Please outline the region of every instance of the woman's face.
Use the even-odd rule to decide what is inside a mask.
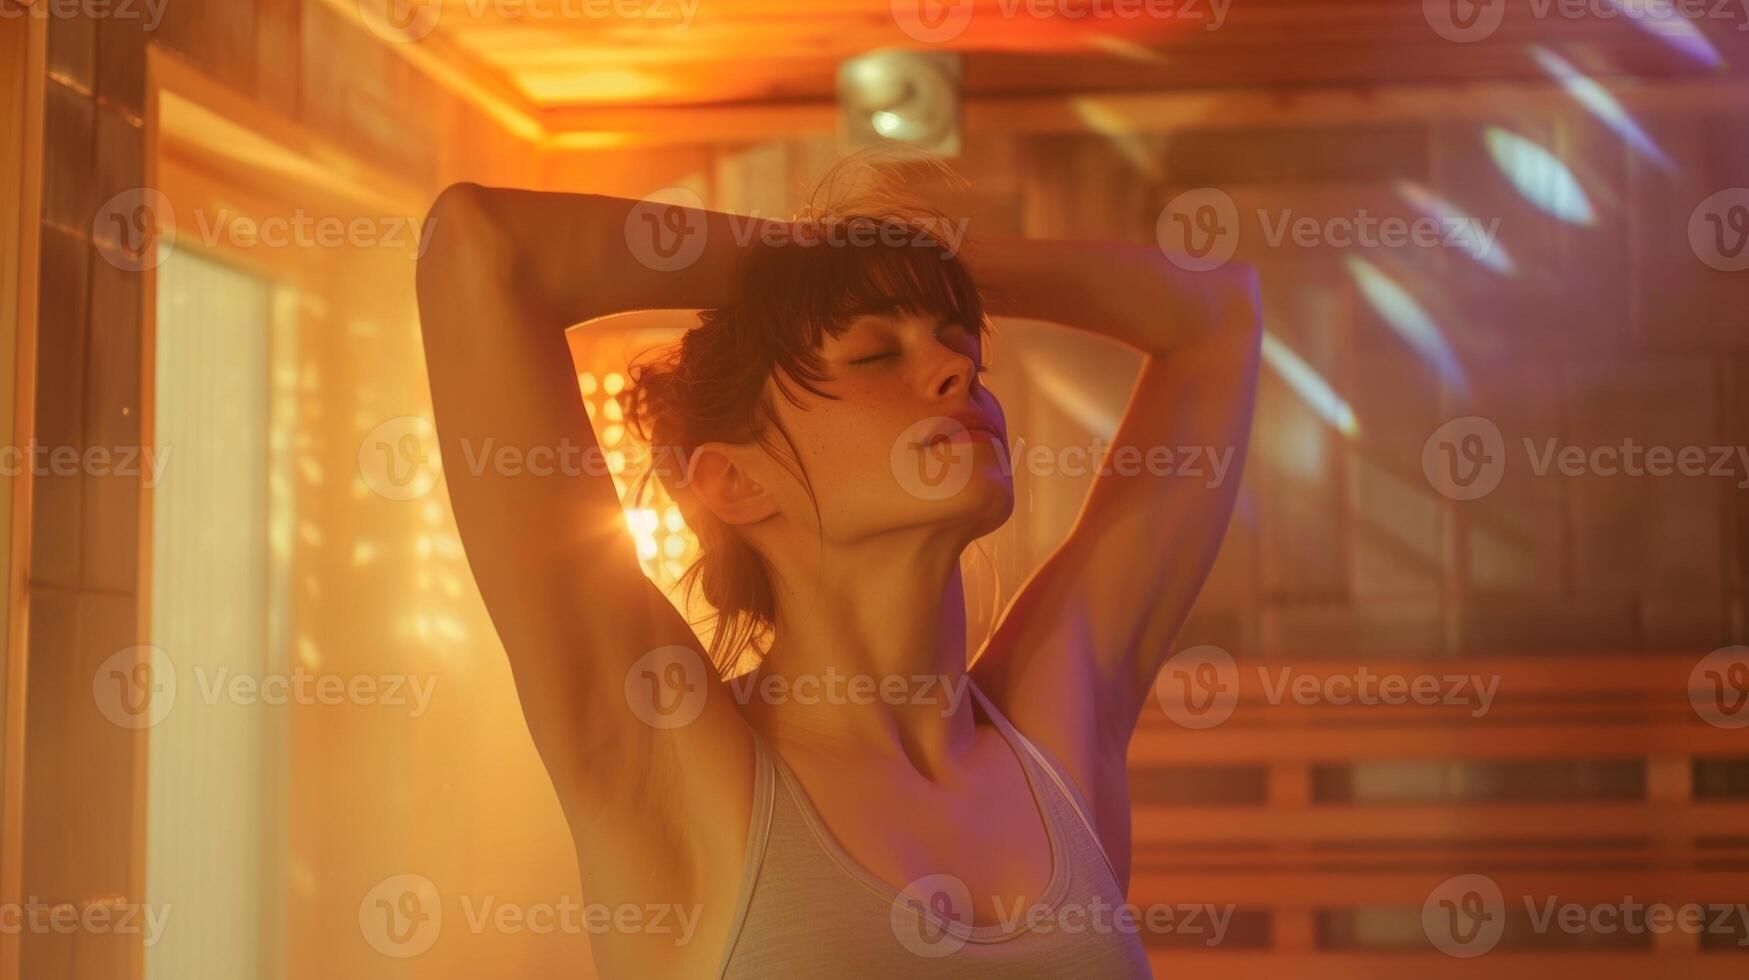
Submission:
[[[1005,421],[998,401],[980,380],[983,351],[973,326],[934,316],[896,313],[861,317],[838,337],[827,336],[820,352],[832,377],[818,387],[838,397],[828,400],[794,387],[803,404],[796,406],[780,395],[775,399],[778,415],[793,438],[819,503],[822,536],[828,541],[849,542],[910,527],[949,526],[963,530],[966,542],[999,528],[1013,511],[1013,487]],[[812,506],[800,484],[790,479],[775,479],[781,505],[803,528],[812,525]]]

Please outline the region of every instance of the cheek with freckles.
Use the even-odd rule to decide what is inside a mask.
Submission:
[[[895,478],[892,469],[891,449],[911,425],[928,414],[890,393],[854,385],[842,385],[832,389],[842,396],[837,400],[810,399],[800,407],[783,405],[778,410],[796,445],[828,529],[854,533],[905,521],[914,515],[918,502]],[[803,506],[813,509],[803,490]]]

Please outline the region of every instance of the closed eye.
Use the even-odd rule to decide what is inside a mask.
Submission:
[[[860,365],[877,362],[889,358],[893,358],[898,356],[898,352],[885,352],[860,358],[851,361],[851,365]]]

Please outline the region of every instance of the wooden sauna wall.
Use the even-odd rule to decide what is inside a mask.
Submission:
[[[90,234],[98,208],[115,194],[147,184],[147,48],[151,44],[238,94],[434,194],[459,178],[512,184],[525,181],[530,151],[487,117],[420,74],[376,39],[321,0],[176,0],[150,36],[138,20],[49,17],[45,126],[40,332],[35,435],[40,446],[140,446],[145,275],[121,271],[94,253]],[[105,657],[144,641],[140,477],[50,474],[35,479],[30,579],[30,650],[22,892],[50,903],[84,903],[111,896],[138,902],[141,888],[144,737],[106,722],[94,708],[90,677]],[[22,977],[101,978],[139,976],[140,937],[47,933],[22,936]],[[292,936],[293,950],[323,949],[321,936]]]

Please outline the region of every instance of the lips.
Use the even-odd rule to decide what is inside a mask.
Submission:
[[[979,432],[987,435],[991,441],[1000,444],[1005,441],[1002,433],[990,422],[981,415],[973,412],[963,412],[944,417],[944,422],[931,434],[930,443],[942,438],[951,441],[969,439]]]

